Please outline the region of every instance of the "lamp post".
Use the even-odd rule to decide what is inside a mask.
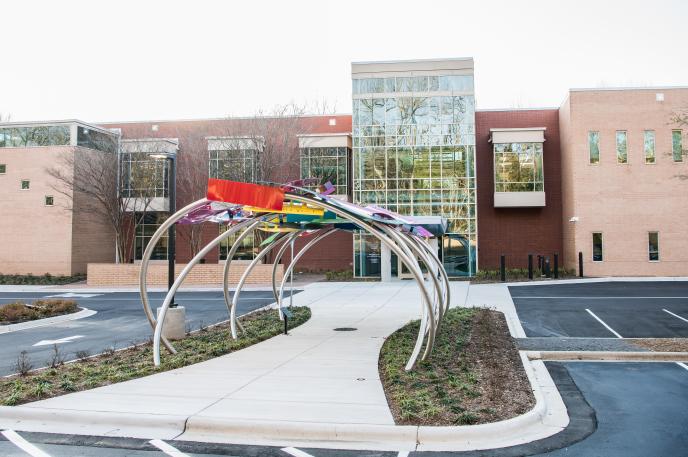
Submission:
[[[165,159],[169,165],[168,174],[168,199],[169,215],[176,213],[176,154],[168,153],[156,153],[149,155],[153,158],[160,159]],[[168,291],[171,289],[175,279],[175,257],[176,251],[175,224],[172,224],[168,230]],[[179,306],[175,302],[173,295],[171,303],[171,307]]]

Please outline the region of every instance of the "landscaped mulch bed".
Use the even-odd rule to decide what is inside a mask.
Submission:
[[[5,285],[60,285],[84,281],[87,275],[79,274],[71,276],[61,276],[63,275],[56,276],[46,273],[47,274],[38,276],[30,274],[26,275],[8,275],[0,274],[0,284]]]
[[[419,327],[419,321],[412,322],[391,335],[386,341],[381,351],[379,369],[391,411],[397,424],[410,425],[430,425],[443,426],[487,423],[506,419],[520,415],[531,409],[535,403],[534,396],[515,343],[510,335],[503,314],[492,310],[469,308],[456,308],[450,310],[443,319],[432,354],[427,361],[419,362],[412,372],[404,372],[404,366],[413,348]]]
[[[88,358],[88,354],[78,354],[84,358],[73,363],[63,363],[58,353],[49,363],[53,367],[7,378],[0,378],[0,404],[11,406],[129,380],[193,364],[236,351],[265,340],[283,332],[283,322],[279,318],[276,310],[267,310],[254,313],[239,319],[246,330],[244,334],[240,332],[238,340],[232,340],[228,323],[204,329],[173,343],[178,354],[171,355],[161,348],[161,367],[154,367],[152,346],[150,342],[120,351],[110,350],[99,356]],[[311,317],[311,310],[306,307],[294,307],[288,323],[290,329],[301,325]],[[20,364],[22,355],[17,359]]]
[[[645,338],[641,339],[626,340],[632,344],[656,352],[688,352],[688,338]]]
[[[77,304],[74,300],[52,299],[39,299],[30,304],[21,302],[17,302],[0,305],[0,325],[6,325],[18,323],[69,314],[79,311]]]

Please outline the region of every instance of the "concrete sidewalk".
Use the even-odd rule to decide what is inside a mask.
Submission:
[[[409,321],[420,317],[420,293],[414,281],[388,282],[312,283],[294,298],[295,305],[311,307],[313,314],[310,321],[290,332],[234,353],[187,367],[139,379],[33,403],[20,407],[0,409],[0,426],[21,430],[135,437],[263,444],[291,442],[330,447],[400,450],[457,448],[472,449],[517,444],[551,435],[566,426],[568,418],[558,393],[542,362],[522,359],[536,394],[537,406],[530,413],[501,423],[459,427],[429,427],[395,426],[378,374],[378,357],[384,338]],[[506,313],[512,333],[520,328],[507,288],[503,285],[469,286],[468,282],[452,282],[452,306],[491,305]],[[339,327],[353,327],[356,331],[333,331]]]

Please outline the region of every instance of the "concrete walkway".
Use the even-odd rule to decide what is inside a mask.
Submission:
[[[487,446],[494,440],[503,446],[548,436],[561,430],[569,422],[561,399],[542,362],[524,362],[539,403],[531,413],[502,423],[463,427],[429,427],[395,426],[378,374],[378,357],[384,338],[409,321],[420,317],[420,293],[414,281],[388,282],[313,283],[293,298],[296,306],[310,306],[314,314],[310,321],[290,332],[237,352],[201,363],[148,377],[32,403],[21,407],[0,408],[0,426],[21,430],[203,441],[252,442],[258,437],[266,444],[286,439],[328,446],[330,441],[354,443],[353,448],[413,450],[424,440],[446,442],[451,449],[459,439],[465,449]],[[501,284],[469,287],[469,282],[451,282],[452,306],[490,305],[506,314],[512,334],[519,337],[522,332],[507,287]],[[356,331],[334,331],[340,327],[352,327]]]

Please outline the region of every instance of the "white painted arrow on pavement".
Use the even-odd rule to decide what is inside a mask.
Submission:
[[[85,337],[82,335],[74,335],[76,336],[72,336],[54,340],[43,340],[38,342],[33,345],[34,347],[39,346],[51,345],[56,344],[67,343],[77,339]]]
[[[61,294],[45,296],[44,298],[90,298],[102,295],[104,295],[103,294],[73,293],[65,293]]]

